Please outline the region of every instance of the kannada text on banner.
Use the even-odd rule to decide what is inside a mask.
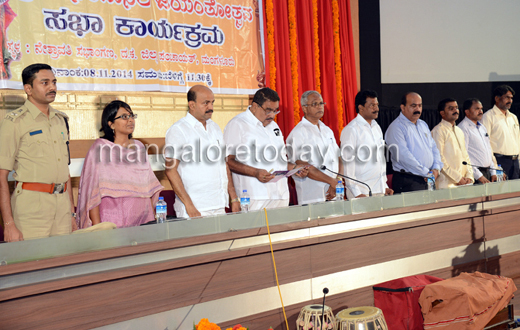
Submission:
[[[52,66],[61,90],[120,91],[154,91],[183,92],[195,84],[205,84],[219,94],[251,94],[264,84],[264,66],[261,53],[259,5],[257,0],[58,0],[48,1],[26,0],[0,0],[0,33],[3,62],[0,66],[0,88],[22,88],[20,75],[24,67],[33,63],[46,63]]]

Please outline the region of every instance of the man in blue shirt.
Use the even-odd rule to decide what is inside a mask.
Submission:
[[[394,173],[392,180],[392,185],[395,193],[407,192],[427,189],[427,184],[425,178],[431,170],[436,180],[443,165],[439,152],[430,132],[428,125],[423,121],[419,119],[422,113],[422,99],[420,95],[414,92],[408,92],[402,97],[401,104],[401,114],[391,123],[386,132],[385,139],[389,147]]]

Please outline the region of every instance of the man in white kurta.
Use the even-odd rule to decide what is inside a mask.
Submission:
[[[389,188],[387,184],[385,150],[385,142],[383,138],[382,130],[375,120],[378,116],[379,112],[377,93],[371,90],[363,90],[356,95],[355,104],[358,114],[343,130],[341,134],[341,152],[344,174],[369,185],[373,194],[393,195],[393,190]],[[351,180],[346,179],[347,195],[349,199],[354,198],[367,197],[370,193],[366,186]]]
[[[275,178],[273,171],[284,171],[294,169],[296,165],[288,162],[283,135],[280,129],[274,120],[275,115],[279,113],[279,96],[275,91],[268,88],[262,88],[255,93],[252,104],[246,111],[234,117],[226,126],[224,130],[224,138],[226,145],[227,162],[231,172],[236,191],[239,196],[246,190],[250,197],[250,211],[266,208],[274,208],[288,206],[290,197],[286,177],[274,182],[269,182]],[[302,170],[301,176],[306,176],[306,170]]]
[[[459,116],[458,103],[454,99],[448,98],[441,101],[438,106],[442,119],[440,123],[432,129],[432,136],[436,144],[440,154],[443,165],[441,172],[436,181],[436,189],[450,188],[469,184],[473,184],[474,180],[472,167],[468,164],[471,164],[466,148],[464,134],[461,129],[456,126],[455,123]],[[469,165],[462,165],[464,161]]]
[[[233,212],[239,212],[240,204],[236,194],[224,156],[225,145],[223,135],[219,126],[210,119],[213,112],[214,95],[210,89],[200,84],[192,87],[188,93],[188,100],[189,110],[186,117],[182,118],[170,127],[166,134],[165,156],[166,160],[166,174],[176,195],[174,207],[177,217],[188,218],[221,214],[225,214],[225,208],[228,204],[231,196],[231,208]]]
[[[320,120],[323,116],[325,103],[324,103],[321,95],[316,91],[306,91],[301,98],[301,105],[304,113],[304,117],[292,130],[287,139],[289,159],[297,164],[310,165],[308,176],[304,178],[294,177],[298,200],[299,205],[321,202],[335,198],[335,190],[338,180],[335,173],[325,170],[319,170],[322,165],[335,172],[339,171],[339,149],[333,131]]]

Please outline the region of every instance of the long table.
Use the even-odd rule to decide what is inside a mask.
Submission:
[[[336,313],[346,308],[373,304],[372,285],[400,277],[418,274],[428,274],[444,278],[454,277],[464,271],[479,271],[511,277],[520,288],[520,180],[430,192],[426,191],[384,197],[379,196],[342,202],[331,202],[270,210],[262,211],[171,222],[138,227],[63,236],[0,245],[0,329],[37,329],[189,329],[203,317],[225,328],[239,323],[251,329],[286,329],[274,273],[266,224],[268,220],[280,288],[290,328],[295,328],[295,321],[301,308],[310,303],[321,303],[324,286],[330,290],[326,303]]]

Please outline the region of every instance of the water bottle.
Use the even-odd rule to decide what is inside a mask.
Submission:
[[[435,190],[435,179],[434,175],[432,171],[429,171],[427,177],[427,182],[428,190],[431,191]]]
[[[336,186],[336,195],[335,200],[339,201],[343,201],[344,199],[344,189],[343,182],[340,180],[338,180],[338,182]]]
[[[167,213],[167,205],[165,201],[164,202],[164,197],[161,196],[156,204],[156,217],[157,223],[164,223],[166,219]]]
[[[249,210],[250,202],[250,198],[247,192],[247,190],[243,190],[243,191],[240,197],[240,201],[241,211],[244,212],[248,212]]]
[[[503,169],[499,163],[498,166],[498,167],[496,171],[497,178],[497,182],[501,182],[504,181],[503,178]]]

